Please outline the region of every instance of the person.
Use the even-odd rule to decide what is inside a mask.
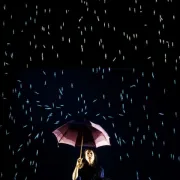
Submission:
[[[78,158],[77,161],[75,168],[72,175],[72,180],[100,180],[104,179],[104,169],[99,165],[97,160],[97,156],[94,151],[90,149],[86,149],[84,152],[83,156],[82,158]]]

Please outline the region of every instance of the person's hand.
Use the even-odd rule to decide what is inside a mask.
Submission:
[[[83,158],[78,158],[77,160],[76,167],[81,168],[82,164],[82,162]]]

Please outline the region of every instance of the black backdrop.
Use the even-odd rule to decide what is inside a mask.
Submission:
[[[2,73],[3,82],[1,98],[3,107],[2,122],[0,128],[1,137],[3,137],[3,150],[2,157],[3,167],[0,175],[1,179],[71,179],[72,174],[80,149],[64,144],[58,144],[52,132],[53,130],[70,120],[75,120],[79,121],[85,118],[102,126],[110,136],[111,145],[95,149],[100,163],[105,170],[105,175],[113,180],[126,179],[145,179],[152,180],[168,178],[174,180],[179,179],[178,167],[180,162],[179,133],[179,96],[177,87],[179,82],[178,74],[180,57],[179,52],[179,30],[178,25],[179,19],[176,1],[117,1],[113,0],[87,1],[67,1],[35,3],[29,2],[3,2],[0,7],[2,20],[1,24],[2,34]]]

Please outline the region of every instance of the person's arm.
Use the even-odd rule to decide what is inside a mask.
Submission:
[[[78,166],[76,166],[73,172],[72,176],[72,180],[76,180],[78,177],[78,170],[79,170]]]
[[[83,166],[82,160],[84,160],[82,158],[78,158],[75,169],[74,170],[72,176],[72,180],[76,180],[78,178],[78,174],[79,168],[80,170]]]

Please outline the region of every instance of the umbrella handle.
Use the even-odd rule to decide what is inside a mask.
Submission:
[[[83,134],[82,135],[81,146],[80,155],[80,159],[82,155],[82,151],[83,141]]]

